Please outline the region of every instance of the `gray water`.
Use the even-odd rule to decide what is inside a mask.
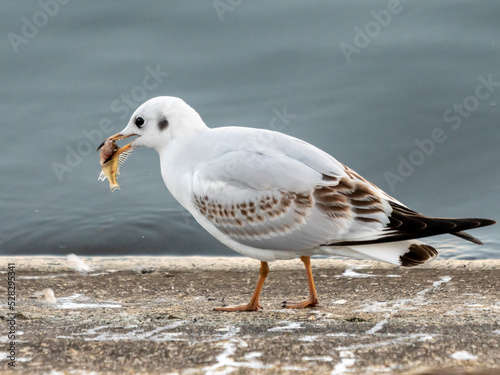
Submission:
[[[496,1],[334,1],[232,1],[182,2],[117,0],[102,2],[41,0],[37,2],[3,2],[0,17],[1,78],[0,161],[0,254],[45,254],[128,255],[132,254],[235,255],[200,228],[168,193],[161,178],[157,153],[148,149],[137,149],[123,168],[119,181],[123,189],[111,194],[107,182],[96,181],[101,169],[95,148],[106,137],[123,129],[132,111],[146,99],[160,95],[179,96],[196,109],[211,128],[232,125],[276,129],[305,140],[325,150],[404,203],[423,214],[445,217],[483,217],[500,220],[499,186],[500,134],[500,85],[480,83],[488,80],[500,83],[500,3]],[[472,231],[486,243],[481,247],[445,235],[427,241],[441,249],[443,258],[479,259],[500,258],[499,226]]]

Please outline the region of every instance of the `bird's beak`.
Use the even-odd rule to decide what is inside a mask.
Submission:
[[[134,142],[131,142],[126,145],[120,148],[105,160],[103,164],[104,164],[113,159],[119,156],[123,152],[133,148],[132,143]],[[118,133],[108,138],[104,141],[101,144],[97,149],[98,152],[104,145],[108,140],[116,141],[134,136],[138,135],[136,134],[124,135],[122,133]]]
[[[111,140],[116,141],[134,136],[137,134],[123,135],[122,133],[118,133],[112,136],[111,136],[102,142],[98,148],[97,149],[98,152],[104,145],[107,140]],[[123,147],[127,147],[127,145],[129,149],[132,142]]]

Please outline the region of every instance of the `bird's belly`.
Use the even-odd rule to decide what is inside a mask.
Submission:
[[[262,261],[268,262],[276,260],[282,260],[293,259],[302,256],[308,256],[322,253],[319,248],[311,249],[292,250],[272,249],[268,249],[258,248],[240,243],[230,238],[217,229],[216,227],[195,209],[191,207],[187,207],[190,212],[198,223],[214,237],[222,243],[231,249],[242,255]]]

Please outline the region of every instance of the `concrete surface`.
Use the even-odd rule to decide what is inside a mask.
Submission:
[[[269,275],[261,297],[262,310],[257,312],[229,313],[211,311],[216,306],[248,302],[258,277],[259,261],[243,258],[171,258],[167,257],[81,258],[91,268],[87,273],[77,272],[85,268],[78,260],[56,257],[0,257],[2,318],[6,322],[14,312],[16,319],[16,372],[30,374],[374,374],[500,374],[500,261],[437,261],[425,268],[406,269],[375,262],[313,259],[313,270],[321,306],[313,309],[289,310],[282,307],[283,300],[299,300],[307,296],[306,275],[299,260],[270,263]],[[15,262],[16,306],[13,312],[7,310],[7,265]],[[0,373],[12,373],[7,356],[8,341],[6,329],[0,339],[5,349],[0,355]],[[55,302],[47,288],[54,292]]]

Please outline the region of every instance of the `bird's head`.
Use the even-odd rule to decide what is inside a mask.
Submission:
[[[181,135],[196,133],[206,128],[206,126],[201,118],[196,111],[179,98],[165,96],[150,99],[141,105],[132,115],[125,129],[107,139],[118,140],[134,136],[138,136],[138,138],[124,147],[133,148],[144,146],[157,150],[158,152],[170,143],[175,138]]]

